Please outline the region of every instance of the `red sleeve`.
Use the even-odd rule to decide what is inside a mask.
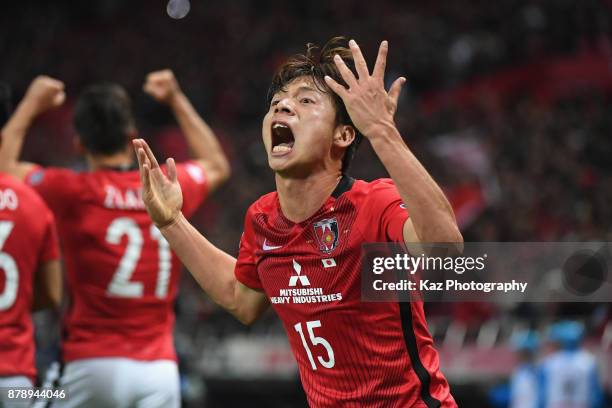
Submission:
[[[409,216],[404,204],[395,185],[391,179],[381,179],[373,182],[371,192],[367,194],[363,205],[362,212],[368,219],[369,234],[366,235],[368,239],[372,239],[376,242],[404,242],[403,231],[403,226]]]
[[[208,181],[203,168],[197,163],[193,161],[187,161],[189,162],[178,163],[176,167],[177,169],[177,176],[183,195],[183,206],[182,211],[186,218],[189,218],[197,209],[201,205],[208,193]]]
[[[255,246],[255,235],[252,227],[251,216],[252,211],[250,207],[245,218],[244,231],[241,237],[238,257],[235,269],[235,276],[239,282],[252,289],[263,291],[263,287],[259,278],[256,267]]]
[[[72,203],[76,201],[74,198],[78,193],[80,184],[76,178],[78,173],[68,169],[60,168],[44,168],[36,165],[27,175],[24,181],[40,195],[55,214],[61,214],[69,211]]]
[[[60,255],[57,232],[53,215],[48,209],[46,209],[44,219],[45,231],[43,237],[43,242],[39,258],[39,263],[42,263],[59,259]]]

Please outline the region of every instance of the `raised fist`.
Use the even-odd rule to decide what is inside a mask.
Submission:
[[[168,69],[159,71],[155,71],[148,74],[144,85],[143,90],[159,102],[168,103],[180,92],[180,87],[172,71]]]
[[[24,97],[24,102],[31,104],[36,115],[40,114],[50,109],[60,106],[65,101],[66,95],[64,89],[64,83],[56,79],[46,76],[38,76],[31,83]]]

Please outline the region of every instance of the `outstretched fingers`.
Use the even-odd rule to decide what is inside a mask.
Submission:
[[[403,86],[406,82],[406,78],[402,77],[400,77],[395,80],[391,86],[388,94],[395,104],[397,105],[398,100]]]
[[[384,76],[386,67],[386,62],[388,51],[388,43],[386,40],[381,42],[373,72],[373,77],[379,78],[380,80],[384,80]]]
[[[134,141],[134,142],[138,144],[138,146],[144,150],[146,156],[150,163],[150,168],[153,169],[159,168],[159,165],[152,151],[145,140],[143,139],[138,139]]]
[[[139,165],[141,182],[143,186],[144,190],[149,191],[151,190],[151,172],[150,163],[143,148],[138,147],[137,152],[137,156]]]
[[[177,182],[177,173],[176,166],[175,162],[173,158],[168,158],[166,161],[167,169],[167,173],[169,180],[173,183]]]
[[[367,64],[361,51],[358,45],[355,40],[349,40],[349,46],[351,50],[357,73],[360,80],[363,80],[369,77],[369,72]]]
[[[344,99],[348,94],[348,92],[346,88],[342,85],[337,82],[332,78],[331,77],[326,75],[324,78],[327,84],[340,98],[344,100]]]
[[[133,145],[135,149],[139,167],[139,172],[141,180],[142,185],[145,190],[152,190],[151,181],[151,172],[152,164],[150,159],[145,149],[147,147],[146,142],[142,139],[133,139]]]
[[[349,88],[353,88],[357,86],[357,80],[352,71],[348,67],[344,61],[337,53],[334,57],[334,61],[342,77],[349,87]]]

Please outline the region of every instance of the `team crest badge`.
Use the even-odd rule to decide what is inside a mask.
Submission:
[[[315,235],[317,239],[320,251],[326,253],[331,253],[336,247],[338,243],[339,237],[338,230],[339,232],[338,224],[336,218],[330,218],[317,222],[313,224]]]

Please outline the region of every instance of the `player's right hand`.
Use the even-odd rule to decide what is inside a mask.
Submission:
[[[174,160],[170,158],[166,161],[167,169],[167,176],[164,175],[156,159],[148,145],[143,139],[134,139],[133,144],[137,154],[143,190],[143,201],[150,216],[154,223],[159,229],[170,224],[177,219],[180,214],[183,200],[180,186],[177,179],[176,166]]]
[[[24,97],[24,101],[32,106],[35,115],[40,114],[50,109],[62,105],[65,100],[66,96],[64,89],[64,83],[56,79],[43,75],[35,78],[30,85]]]
[[[166,69],[165,70],[155,71],[148,74],[144,85],[143,86],[143,90],[152,97],[159,102],[169,104],[175,96],[181,92],[178,82],[172,70]]]

